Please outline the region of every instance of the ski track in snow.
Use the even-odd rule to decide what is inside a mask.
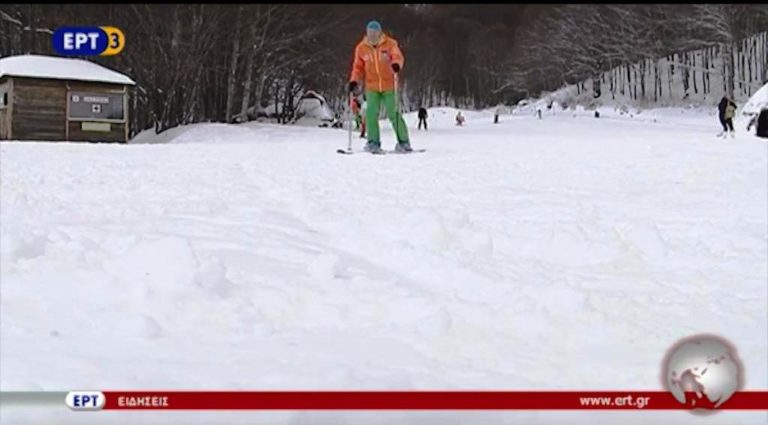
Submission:
[[[663,353],[679,338],[702,332],[720,334],[734,343],[747,371],[745,388],[766,389],[768,347],[767,154],[765,141],[744,135],[723,142],[711,116],[650,123],[621,118],[505,116],[497,126],[486,113],[467,113],[467,127],[453,127],[451,109],[433,110],[428,134],[411,129],[413,144],[429,152],[411,156],[337,155],[334,149],[346,146],[347,131],[265,125],[197,125],[171,130],[175,143],[123,145],[8,143],[0,144],[2,283],[0,364],[3,390],[136,389],[526,389],[658,390]],[[365,413],[231,413],[215,415],[233,423],[388,423],[412,420],[445,424],[487,422],[627,423],[640,417],[627,412]],[[1,415],[18,423],[39,423],[52,415],[70,423],[209,422],[214,414],[101,413],[91,417],[4,407]],[[710,423],[756,423],[765,413],[729,412],[710,417]],[[701,418],[682,412],[645,412],[642,417],[693,423]],[[388,123],[382,123],[384,148],[395,142]]]

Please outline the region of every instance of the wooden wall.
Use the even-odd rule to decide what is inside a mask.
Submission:
[[[13,95],[12,136],[14,140],[27,140],[60,141],[66,140],[66,102],[67,90],[64,81],[54,80],[33,79],[13,77]]]
[[[10,140],[10,116],[9,109],[7,108],[5,109],[0,109],[0,140]]]
[[[67,99],[68,91],[104,92],[123,92],[124,86],[111,84],[45,79],[36,79],[16,77],[12,77],[13,85],[12,120],[12,136],[13,140],[73,141],[127,142],[127,126],[128,110],[125,111],[126,117],[126,123],[109,122],[110,132],[82,130],[82,121],[67,121]]]
[[[69,140],[76,141],[105,142],[126,142],[126,128],[124,123],[103,123],[110,126],[110,131],[108,132],[82,130],[83,121],[68,121],[69,131]]]
[[[0,107],[0,140],[9,140],[11,137],[10,128],[11,130],[11,105],[7,105],[6,107]],[[12,92],[11,81],[8,77],[0,77],[0,87],[6,87],[9,103],[12,96]],[[2,96],[2,91],[0,91],[0,96]]]

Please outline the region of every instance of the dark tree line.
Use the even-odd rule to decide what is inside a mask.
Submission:
[[[768,29],[768,7],[761,5],[470,5],[379,5],[171,4],[8,5],[0,5],[0,56],[34,53],[54,55],[50,43],[51,33],[60,26],[85,25],[112,25],[123,29],[127,40],[125,51],[116,57],[90,58],[135,79],[133,128],[163,130],[180,124],[204,121],[236,122],[267,112],[287,123],[297,117],[299,95],[311,89],[324,95],[334,109],[341,110],[354,46],[363,36],[366,20],[376,19],[398,40],[407,59],[402,78],[404,108],[438,105],[484,107],[501,102],[512,103],[524,97],[592,78],[594,91],[600,92],[604,83],[618,90],[619,82],[605,78],[605,72],[621,67],[667,58],[677,72],[697,73],[718,79],[732,92],[738,89],[742,77],[738,73],[751,72],[766,80],[765,46],[744,46],[747,37]],[[727,58],[718,74],[693,62],[684,52],[715,48]],[[264,112],[266,105],[277,105],[277,110]],[[694,77],[690,84],[702,84]]]

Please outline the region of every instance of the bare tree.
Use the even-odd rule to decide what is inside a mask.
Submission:
[[[232,122],[233,108],[237,72],[239,59],[241,54],[240,44],[241,38],[241,26],[242,16],[244,9],[242,5],[236,9],[235,26],[234,33],[232,37],[232,49],[230,67],[228,75],[227,86],[226,109],[225,118],[226,122]]]

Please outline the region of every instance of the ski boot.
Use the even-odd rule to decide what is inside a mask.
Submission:
[[[364,147],[364,151],[374,154],[383,154],[384,152],[381,148],[380,143],[379,141],[375,141],[369,140]]]
[[[412,152],[413,150],[411,146],[409,141],[399,141],[396,146],[395,148],[395,152],[400,153],[405,153]]]

